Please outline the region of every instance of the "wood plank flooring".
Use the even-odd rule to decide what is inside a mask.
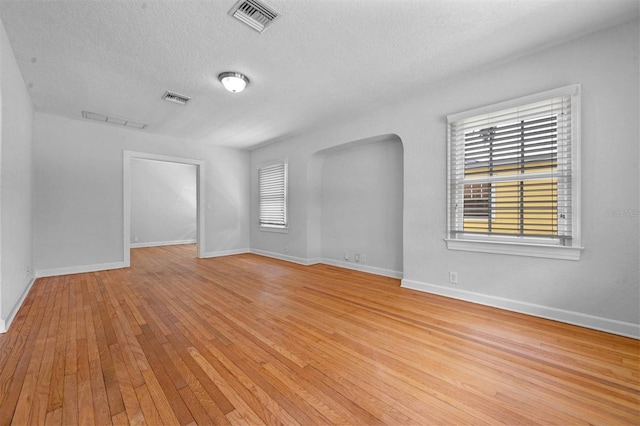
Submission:
[[[306,267],[249,254],[209,259],[195,259],[194,245],[132,249],[132,267],[127,269],[38,279],[8,333],[0,336],[0,424],[40,424],[172,424],[307,425],[352,424],[426,425],[437,424],[640,424],[640,341],[400,288],[397,280],[321,265]]]

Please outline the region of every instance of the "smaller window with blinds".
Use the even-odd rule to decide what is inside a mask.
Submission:
[[[564,88],[448,117],[448,248],[470,249],[474,242],[484,243],[482,251],[491,243],[508,244],[579,248],[579,182],[578,178],[579,148],[579,85]],[[538,249],[536,256],[544,257],[557,257],[542,255]]]
[[[266,230],[284,230],[288,228],[287,212],[287,208],[288,166],[287,161],[283,160],[258,166],[259,204],[259,223],[260,227]]]

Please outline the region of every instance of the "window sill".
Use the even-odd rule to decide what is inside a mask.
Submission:
[[[500,254],[567,260],[579,260],[583,247],[574,247],[554,245],[536,244],[517,242],[493,241],[465,239],[445,239],[448,249],[455,250]]]
[[[283,228],[277,227],[260,226],[260,231],[263,232],[282,233],[288,233],[289,231],[288,227]]]

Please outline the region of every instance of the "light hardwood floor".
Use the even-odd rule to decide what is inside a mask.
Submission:
[[[306,267],[248,254],[210,259],[195,259],[195,247],[187,245],[132,250],[132,267],[128,269],[38,279],[8,333],[0,336],[0,419],[2,424],[226,424],[324,425],[329,424],[588,424],[618,425],[640,423],[640,343],[636,340],[400,288],[397,280],[321,265]]]

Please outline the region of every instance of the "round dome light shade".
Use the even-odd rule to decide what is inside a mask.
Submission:
[[[219,75],[218,78],[225,88],[227,90],[234,93],[238,93],[243,91],[249,83],[249,79],[241,73],[233,72],[224,72]]]

